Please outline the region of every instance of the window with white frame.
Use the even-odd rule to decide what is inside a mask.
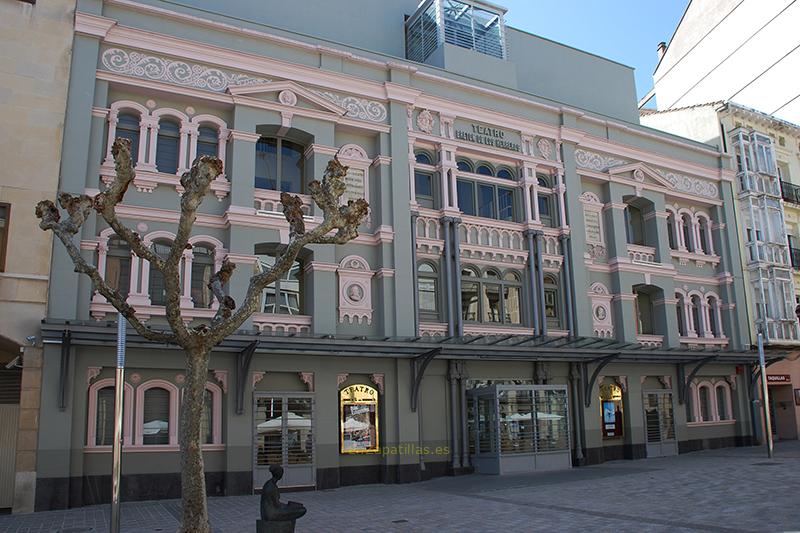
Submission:
[[[164,306],[166,303],[166,283],[164,275],[161,271],[154,267],[150,266],[148,291],[151,305],[158,306]],[[152,244],[152,249],[154,253],[165,260],[169,255],[171,247],[171,241],[164,239],[157,239]]]
[[[690,388],[691,396],[690,415],[692,423],[715,423],[733,421],[732,387],[726,378],[703,378],[692,383]]]
[[[107,247],[104,279],[110,287],[116,290],[125,298],[128,296],[130,287],[131,263],[132,256],[130,246],[120,238],[115,236],[109,239]]]
[[[284,275],[263,290],[262,309],[264,313],[299,315],[303,313],[303,263],[297,258]],[[275,263],[275,256],[271,254],[257,254],[258,261],[256,267],[259,272],[263,272],[272,268]]]
[[[488,268],[483,272],[474,267],[466,266],[462,269],[461,297],[462,307],[462,316],[464,321],[471,322],[517,325],[521,324],[521,293],[522,285],[520,272],[513,270],[507,270],[502,274],[494,268]]]
[[[181,125],[175,120],[171,118],[165,118],[160,121],[157,135],[156,154],[156,167],[159,172],[171,174],[176,174],[181,166],[179,156],[181,140]]]
[[[208,286],[211,277],[214,273],[215,261],[215,251],[210,247],[203,244],[192,246],[191,279],[191,296],[193,304],[195,308],[210,308],[213,302],[213,295]]]

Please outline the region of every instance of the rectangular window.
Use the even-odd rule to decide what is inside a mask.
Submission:
[[[478,298],[479,284],[474,282],[462,282],[461,292],[462,300],[462,314],[463,320],[468,321],[475,322],[479,320],[478,312],[479,306]]]
[[[496,218],[495,205],[495,190],[493,186],[487,185],[478,185],[478,216],[488,218]]]
[[[506,188],[498,187],[498,215],[499,220],[514,221],[514,195],[513,190]]]
[[[5,264],[8,241],[10,217],[10,204],[4,203],[0,203],[0,272],[5,272]]]
[[[474,183],[467,181],[457,180],[457,189],[458,203],[459,207],[464,214],[472,216],[476,216],[475,198]]]
[[[431,278],[420,278],[418,281],[418,289],[419,309],[421,312],[432,313],[437,313],[437,307],[436,303],[437,297],[436,280]]]
[[[255,184],[256,188],[275,190],[277,189],[277,172],[277,139],[271,138],[266,138],[258,141],[256,145]]]
[[[434,200],[432,176],[426,173],[416,172],[415,175],[415,193],[417,202],[421,207],[430,208],[434,208]]]

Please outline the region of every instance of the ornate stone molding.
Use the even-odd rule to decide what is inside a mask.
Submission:
[[[434,120],[433,116],[429,110],[425,109],[418,114],[416,121],[418,129],[424,133],[431,134],[433,130]]]
[[[118,48],[109,48],[101,54],[101,64],[104,69],[111,72],[188,87],[218,92],[224,92],[231,86],[241,86],[268,83],[269,79],[252,77],[244,74],[230,72],[216,68],[194,63],[189,63],[160,56],[150,55]]]
[[[93,379],[94,379],[101,373],[102,369],[102,367],[87,367],[87,380],[86,378],[87,385],[90,385]]]
[[[319,96],[347,110],[346,117],[355,118],[375,122],[384,122],[388,115],[386,106],[382,103],[352,96],[344,96],[326,91],[313,91]]]
[[[212,370],[215,379],[220,383],[222,391],[227,394],[228,384],[228,370]]]
[[[709,181],[698,178],[695,178],[661,169],[654,169],[658,174],[669,182],[672,188],[678,191],[715,199],[719,197],[719,189],[717,185]]]
[[[341,373],[337,374],[337,387],[342,385],[343,383],[347,381],[349,374],[347,373]]]
[[[314,392],[314,372],[300,372],[299,375],[301,381],[307,385],[309,392]]]
[[[253,372],[252,373],[252,387],[255,388],[255,387],[264,377],[266,373],[267,372],[259,371],[255,371]]]
[[[599,154],[582,149],[577,149],[575,152],[575,158],[577,167],[603,172],[611,168],[627,164],[629,162],[612,157]]]
[[[337,270],[339,283],[339,322],[353,324],[371,324],[373,311],[372,307],[371,286],[371,279],[374,274],[365,259],[355,255],[350,255],[342,260]]]
[[[384,386],[385,374],[381,373],[375,373],[370,375],[371,380],[377,387],[380,393],[380,394],[384,394]]]
[[[553,152],[553,146],[550,140],[544,138],[540,138],[537,142],[536,146],[542,158],[550,160]]]

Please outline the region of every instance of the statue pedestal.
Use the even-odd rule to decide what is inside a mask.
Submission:
[[[267,521],[259,519],[256,525],[256,533],[294,533],[295,529],[295,520],[285,521]]]

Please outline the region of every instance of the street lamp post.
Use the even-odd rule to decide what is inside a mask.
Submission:
[[[124,375],[126,332],[126,320],[120,312],[118,318],[117,361],[115,380],[114,427],[114,434],[112,460],[112,493],[111,516],[111,533],[120,533],[120,493],[121,471],[121,450],[123,437]]]
[[[758,333],[757,339],[760,370],[761,377],[763,410],[765,425],[766,444],[768,456],[772,460],[774,448],[771,422],[771,418],[769,410],[769,394],[764,351],[763,338],[762,333]]]

